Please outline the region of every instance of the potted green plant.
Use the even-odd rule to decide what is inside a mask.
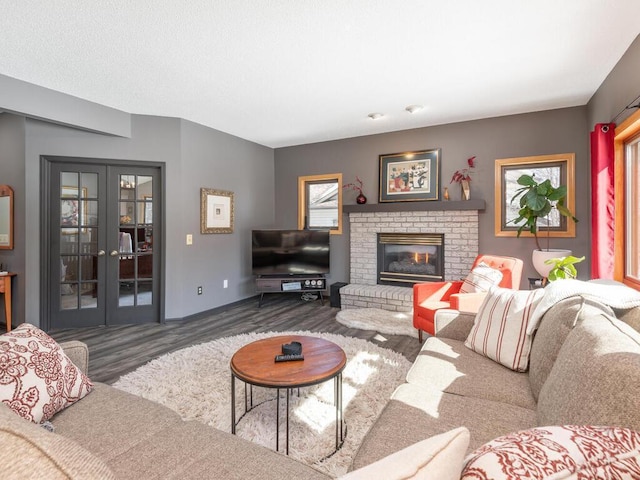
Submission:
[[[547,218],[554,208],[561,215],[575,222],[579,221],[565,205],[567,188],[564,184],[554,188],[549,179],[538,182],[533,175],[523,174],[516,181],[521,186],[515,193],[510,202],[512,202],[519,198],[519,206],[518,217],[514,219],[513,223],[519,225],[517,236],[519,237],[524,230],[528,231],[534,236],[537,248],[532,255],[532,261],[536,270],[543,278],[547,278],[552,267],[544,262],[550,258],[571,256],[571,250],[549,249],[550,230],[547,230],[547,244],[546,249],[542,249],[539,238],[539,219]]]
[[[544,264],[551,265],[551,269],[548,274],[548,281],[554,281],[560,279],[575,279],[577,276],[577,272],[575,264],[584,261],[585,257],[583,256],[579,258],[569,255],[570,256],[547,259]]]

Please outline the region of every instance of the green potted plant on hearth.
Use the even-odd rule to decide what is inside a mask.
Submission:
[[[571,250],[549,249],[550,229],[547,227],[547,236],[546,249],[541,247],[539,236],[539,221],[546,218],[549,225],[549,215],[555,209],[561,215],[575,222],[579,221],[566,206],[567,189],[565,185],[554,187],[549,179],[538,182],[533,175],[523,174],[516,181],[521,186],[515,193],[510,202],[512,202],[519,198],[519,206],[518,217],[514,219],[513,223],[519,226],[517,233],[518,238],[523,231],[528,231],[534,236],[537,249],[533,251],[532,260],[535,269],[543,278],[547,278],[554,265],[545,263],[549,258],[568,257],[572,254]]]

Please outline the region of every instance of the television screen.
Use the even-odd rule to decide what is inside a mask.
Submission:
[[[329,241],[330,236],[328,230],[252,230],[252,271],[254,275],[308,275],[329,273],[330,260]]]

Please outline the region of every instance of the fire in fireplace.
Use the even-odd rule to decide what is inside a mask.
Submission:
[[[387,285],[411,286],[415,283],[433,281],[444,281],[444,234],[378,233],[378,284]]]

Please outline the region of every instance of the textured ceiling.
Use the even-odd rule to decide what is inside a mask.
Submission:
[[[71,1],[0,0],[0,73],[131,113],[181,117],[273,148],[518,113],[581,105],[587,102],[640,31],[640,0],[395,0],[225,0],[132,0]],[[410,103],[426,106],[413,116],[404,110]],[[375,111],[386,115],[375,122],[366,116]]]

